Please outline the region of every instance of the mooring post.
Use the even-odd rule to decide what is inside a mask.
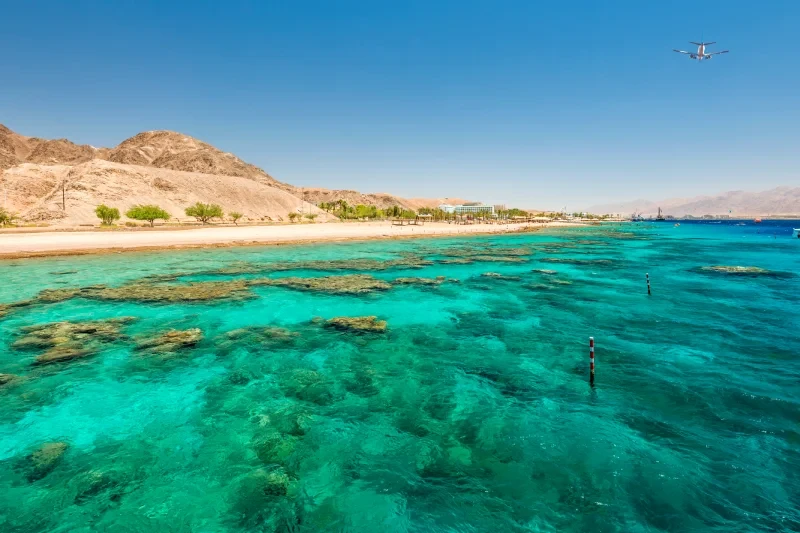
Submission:
[[[592,387],[594,386],[595,372],[594,345],[594,338],[590,336],[589,340],[590,362],[590,384]]]
[[[650,273],[646,273],[647,288],[648,294],[649,295],[651,295],[651,288],[649,274]]]

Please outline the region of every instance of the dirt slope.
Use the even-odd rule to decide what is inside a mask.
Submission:
[[[194,220],[184,214],[184,209],[197,201],[219,203],[225,212],[239,211],[252,220],[285,221],[289,212],[318,213],[318,220],[334,219],[309,203],[301,206],[301,200],[287,192],[247,178],[178,171],[135,165],[128,165],[96,159],[79,165],[41,165],[25,163],[6,170],[8,199],[11,209],[21,214],[24,219],[31,222],[46,222],[56,225],[96,224],[98,220],[93,210],[100,203],[119,208],[122,213],[135,204],[157,204],[172,214],[175,219]],[[65,184],[66,212],[62,207],[62,184]]]

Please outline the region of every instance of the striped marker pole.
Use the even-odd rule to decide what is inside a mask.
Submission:
[[[651,287],[650,282],[649,273],[647,273],[646,276],[647,285],[648,295],[651,295]]]
[[[592,387],[594,386],[595,372],[594,345],[594,338],[590,336],[589,340],[590,362],[590,384]]]

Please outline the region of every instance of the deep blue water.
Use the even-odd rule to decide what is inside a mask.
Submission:
[[[800,531],[800,240],[790,236],[800,222],[767,220],[757,225],[749,221],[675,221],[517,235],[279,247],[234,248],[0,262],[0,305],[34,299],[0,317],[0,373],[8,375],[0,393],[0,532],[204,532],[239,531],[521,532]],[[237,289],[230,283],[211,301],[143,301],[132,292],[110,298],[98,285],[114,288],[145,279],[148,292],[193,282],[200,291],[219,281],[251,280]],[[264,278],[341,276],[360,273],[388,283],[368,293],[345,294],[252,282]],[[324,319],[369,315],[387,322],[385,333],[362,333],[325,327]],[[203,340],[186,347],[135,348],[165,331],[199,328]],[[135,316],[131,323],[102,322],[94,333],[32,328],[61,321],[80,322]],[[35,364],[52,346],[66,346],[84,355],[62,363]],[[588,337],[596,340],[597,368],[595,387],[588,384]],[[36,299],[42,289],[85,288],[70,298]],[[438,285],[396,284],[398,277],[448,278]],[[406,260],[388,269],[370,262],[343,263],[355,259]],[[709,267],[756,267],[737,273]],[[653,282],[648,297],[644,274]]]

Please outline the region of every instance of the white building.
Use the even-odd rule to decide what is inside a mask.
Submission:
[[[447,213],[466,214],[487,213],[491,215],[495,215],[495,210],[494,206],[481,204],[467,205],[459,205],[441,204],[438,208]]]

